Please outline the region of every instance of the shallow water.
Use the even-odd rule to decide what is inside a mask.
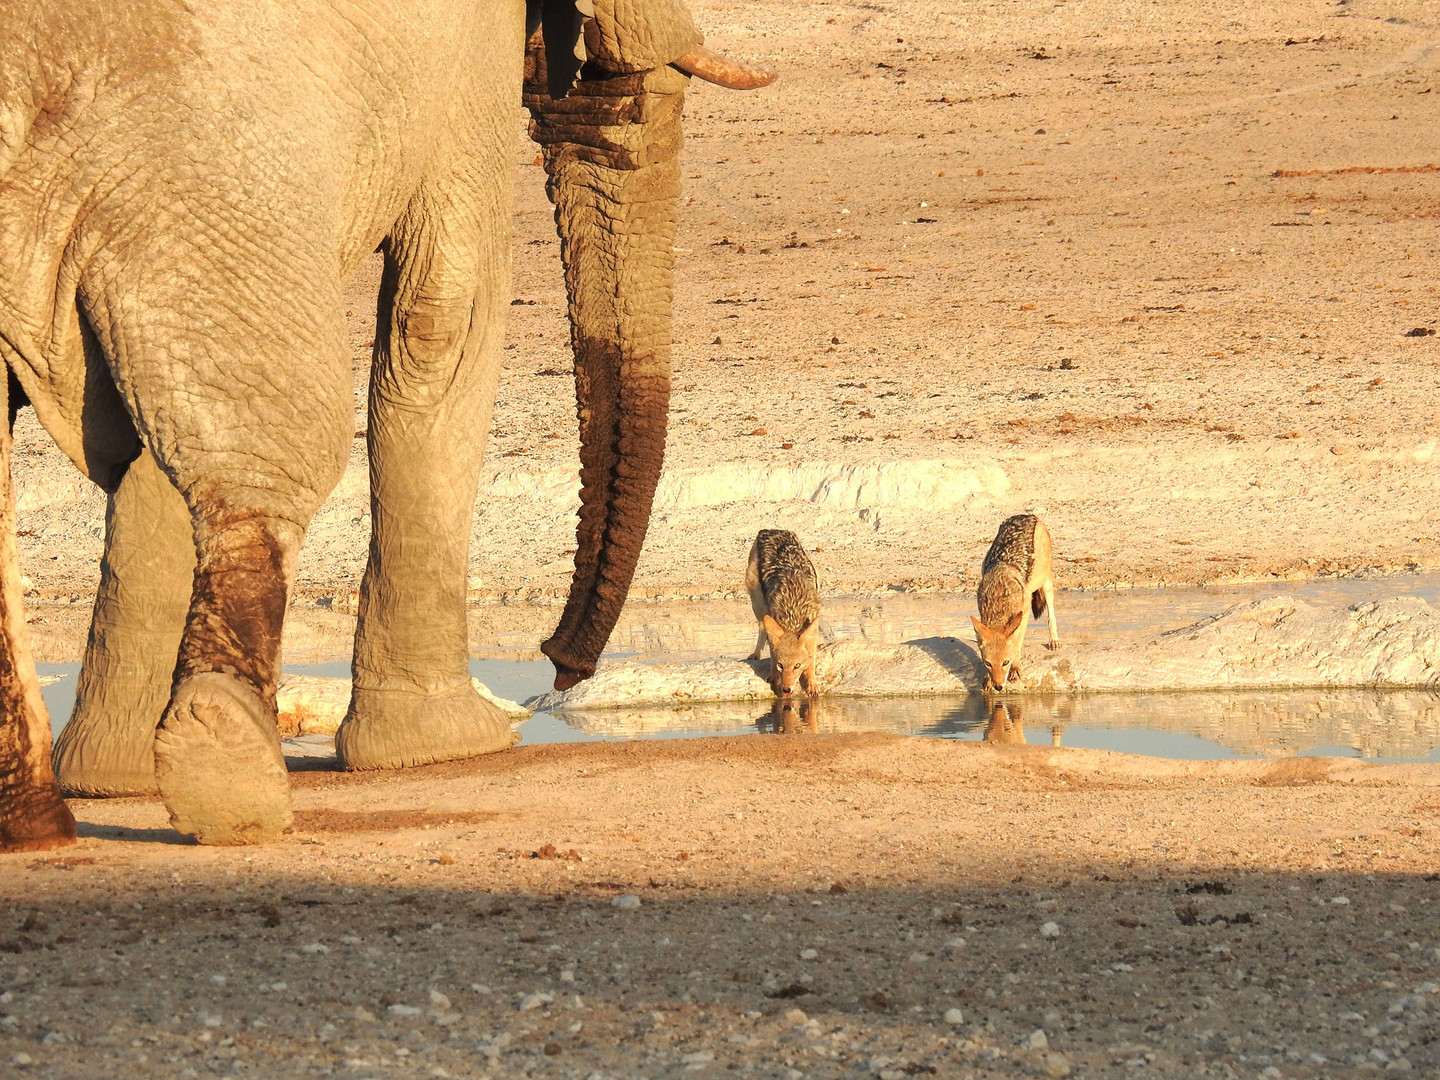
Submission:
[[[791,707],[735,702],[597,710],[560,716],[537,712],[519,728],[524,743],[691,737],[788,731],[798,733],[878,730],[943,738],[1058,744],[1180,759],[1323,755],[1361,757],[1379,761],[1440,761],[1440,695],[1426,691],[1273,690],[1036,696],[994,708],[978,695],[923,698],[825,698]],[[1073,642],[1151,635],[1187,624],[1241,602],[1284,593],[1311,603],[1339,606],[1402,595],[1417,596],[1440,606],[1440,574],[1431,574],[1217,587],[1060,593],[1056,605],[1063,637]],[[671,661],[744,654],[753,644],[753,626],[746,603],[730,605],[632,605],[608,656]],[[824,620],[829,637],[858,637],[879,646],[936,634],[965,634],[973,607],[968,596],[922,597],[900,595],[878,598],[843,597],[828,601]],[[492,658],[472,659],[469,670],[499,696],[522,702],[549,689],[553,671],[547,660]],[[57,732],[70,711],[79,664],[39,664],[40,672],[63,677],[43,690]],[[349,662],[285,666],[288,673],[348,678]]]

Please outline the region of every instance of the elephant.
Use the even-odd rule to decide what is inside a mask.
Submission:
[[[353,697],[336,745],[348,768],[392,767],[473,756],[513,745],[507,721],[469,686],[464,605],[469,524],[496,389],[507,308],[515,108],[528,105],[562,242],[581,437],[582,496],[571,592],[556,631],[543,645],[562,689],[590,675],[623,604],[642,544],[663,456],[669,388],[671,270],[684,88],[691,74],[742,89],[774,76],[707,51],[681,0],[417,0],[401,5],[335,0],[127,0],[0,3],[0,354],[9,419],[0,444],[0,850],[43,849],[73,840],[76,825],[60,791],[90,795],[159,791],[175,828],[209,844],[264,843],[290,824],[290,793],[274,717],[280,634],[299,547],[310,518],[342,473],[354,429],[342,287],[372,251],[384,253],[367,430],[373,526],[356,631]],[[65,454],[108,494],[106,552],[76,710],[50,757],[50,731],[24,627],[10,463],[14,414],[26,402]]]

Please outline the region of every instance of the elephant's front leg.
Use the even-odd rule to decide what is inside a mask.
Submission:
[[[495,387],[495,346],[481,330],[476,356],[465,359],[465,388],[454,387],[445,401],[412,411],[372,392],[369,417],[373,529],[368,564],[361,587],[350,709],[336,736],[337,755],[347,769],[396,768],[475,756],[510,747],[516,741],[506,715],[478,695],[470,684],[465,604],[469,536],[479,470]]]
[[[131,464],[107,511],[106,549],[85,657],[72,716],[58,738],[53,758],[61,789],[69,796],[119,796],[155,793],[154,733],[169,697],[179,646],[192,592],[195,552],[190,513],[181,496],[147,450]]]
[[[395,768],[475,756],[510,747],[516,740],[507,717],[473,690],[470,679],[465,605],[469,542],[474,504],[496,388],[510,297],[509,254],[514,125],[508,99],[471,118],[472,130],[456,134],[387,240],[369,402],[368,438],[373,534],[361,590],[350,709],[336,736],[337,754],[348,769]],[[520,48],[517,24],[514,70],[497,74],[518,81]]]
[[[480,755],[514,745],[508,717],[473,691],[469,676],[465,602],[469,541],[475,496],[496,387],[504,314],[500,303],[508,278],[500,267],[492,268],[499,279],[485,283],[472,308],[468,296],[450,302],[422,301],[426,314],[415,312],[416,298],[394,298],[410,311],[394,316],[389,342],[411,362],[400,364],[382,356],[371,385],[368,439],[371,464],[372,534],[368,563],[361,587],[350,709],[335,739],[340,761],[349,769],[395,768]]]

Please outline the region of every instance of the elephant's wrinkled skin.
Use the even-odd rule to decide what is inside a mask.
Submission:
[[[570,289],[585,494],[570,604],[546,648],[564,685],[589,675],[621,607],[642,541],[663,451],[668,384],[671,258],[684,74],[669,66],[700,42],[679,0],[623,5],[597,0],[588,20],[562,0],[527,13],[523,0],[416,0],[402,5],[334,0],[261,0],[251,3],[0,1],[0,357],[11,371],[9,412],[28,399],[48,432],[86,474],[111,492],[106,557],[76,713],[55,751],[61,782],[74,795],[160,790],[177,828],[217,844],[263,841],[289,823],[289,792],[274,723],[278,646],[289,581],[306,524],[340,475],[353,431],[342,285],[377,245],[385,254],[368,419],[374,533],[361,595],[351,708],[336,743],[350,768],[404,765],[484,753],[512,744],[506,719],[469,689],[463,604],[470,515],[495,391],[508,299],[514,108],[520,97],[527,30],[543,22],[548,42],[534,41],[526,100],[546,158]],[[49,765],[49,728],[24,637],[6,428],[0,449],[0,850],[60,844],[75,833]]]

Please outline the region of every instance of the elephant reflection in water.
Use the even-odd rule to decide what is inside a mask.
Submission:
[[[1025,744],[1027,741],[1024,733],[1023,718],[1020,706],[1016,704],[1006,704],[999,701],[992,703],[991,712],[983,737],[984,742],[995,743]],[[1060,746],[1064,728],[1062,724],[1051,724],[1051,745]]]
[[[757,728],[761,733],[790,734],[818,732],[818,724],[822,709],[820,698],[805,697],[801,698],[777,698],[769,711],[755,720]]]

